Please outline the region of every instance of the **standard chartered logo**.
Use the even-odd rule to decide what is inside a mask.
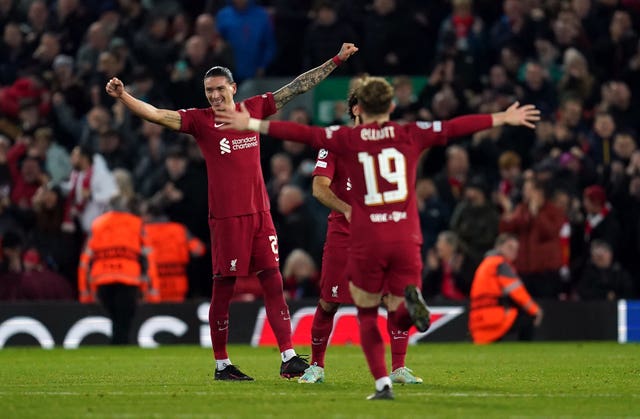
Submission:
[[[231,153],[231,149],[229,141],[225,138],[219,141],[221,154],[226,154]]]

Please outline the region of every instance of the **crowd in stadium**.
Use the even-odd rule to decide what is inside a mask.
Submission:
[[[201,86],[204,73],[215,64],[230,68],[239,84],[251,78],[292,77],[331,58],[343,42],[354,42],[360,50],[331,76],[381,75],[390,77],[395,90],[394,121],[445,120],[464,114],[501,112],[514,102],[535,105],[543,114],[535,129],[498,127],[429,151],[419,168],[417,190],[423,238],[424,270],[423,293],[428,299],[467,300],[474,271],[501,231],[517,234],[521,246],[515,265],[533,297],[568,300],[640,298],[640,99],[632,92],[640,90],[640,0],[276,0],[188,1],[154,0],[0,0],[0,235],[2,239],[0,300],[77,298],[77,272],[84,239],[93,219],[106,210],[115,195],[133,200],[142,216],[183,223],[191,234],[210,247],[207,219],[207,177],[203,159],[194,140],[133,116],[105,92],[105,85],[113,76],[123,80],[135,96],[159,107],[174,109],[209,106]],[[263,138],[261,146],[263,171],[278,235],[285,289],[290,298],[316,297],[327,212],[309,193],[316,152],[302,145]],[[188,298],[208,298],[211,293],[211,248],[190,263]],[[293,107],[278,117],[309,124],[315,120],[311,109]],[[344,106],[336,106],[335,124],[349,123]],[[424,88],[414,89],[414,80],[426,76]]]

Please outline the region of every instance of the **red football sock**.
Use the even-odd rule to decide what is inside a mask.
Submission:
[[[357,307],[358,313],[357,315],[359,322],[361,345],[371,372],[375,380],[383,377],[388,376],[385,359],[385,352],[384,343],[377,324],[378,311],[378,307],[365,308]]]
[[[394,321],[398,328],[405,330],[409,330],[413,324],[413,322],[404,302],[403,300],[397,308],[395,312]]]
[[[334,317],[336,312],[326,312],[319,303],[315,312],[311,329],[312,343],[312,364],[315,363],[320,367],[324,367],[325,354],[328,345],[328,341],[332,330]]]
[[[408,336],[408,330],[398,327],[396,319],[396,312],[388,312],[387,323],[387,329],[389,333],[392,359],[392,371],[398,368],[405,366],[405,360],[409,341]]]
[[[281,352],[293,348],[291,340],[291,327],[289,310],[284,297],[283,288],[283,281],[279,270],[274,268],[263,271],[258,274],[259,279],[264,293],[264,301],[267,317],[278,343]]]
[[[209,318],[210,332],[215,359],[220,360],[229,358],[227,352],[228,333],[229,323],[229,308],[231,299],[233,296],[235,285],[235,277],[216,277],[213,281],[213,286],[212,297],[209,312]]]

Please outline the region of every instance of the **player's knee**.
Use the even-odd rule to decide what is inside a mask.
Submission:
[[[387,310],[391,312],[396,311],[400,304],[404,302],[404,297],[390,294],[389,293],[386,297],[386,304]]]
[[[322,310],[329,314],[333,314],[336,313],[340,305],[339,303],[329,302],[325,301],[321,298],[319,301],[320,307],[321,305]]]

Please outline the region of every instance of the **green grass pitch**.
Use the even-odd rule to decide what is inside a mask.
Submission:
[[[327,355],[326,383],[302,385],[279,377],[279,354],[275,348],[230,347],[231,359],[245,371],[256,378],[256,382],[215,382],[212,378],[213,361],[210,350],[193,346],[167,346],[156,349],[142,349],[135,347],[89,347],[76,350],[21,348],[0,349],[0,418],[231,418],[236,417],[269,418],[405,418],[440,417],[444,418],[491,417],[640,417],[640,346],[631,344],[603,343],[507,343],[488,346],[474,346],[468,343],[448,344],[428,343],[410,347],[406,364],[426,381],[421,385],[394,386],[396,401],[366,401],[365,397],[373,391],[373,382],[359,347],[330,347]],[[308,348],[297,348],[300,353],[308,352]]]

